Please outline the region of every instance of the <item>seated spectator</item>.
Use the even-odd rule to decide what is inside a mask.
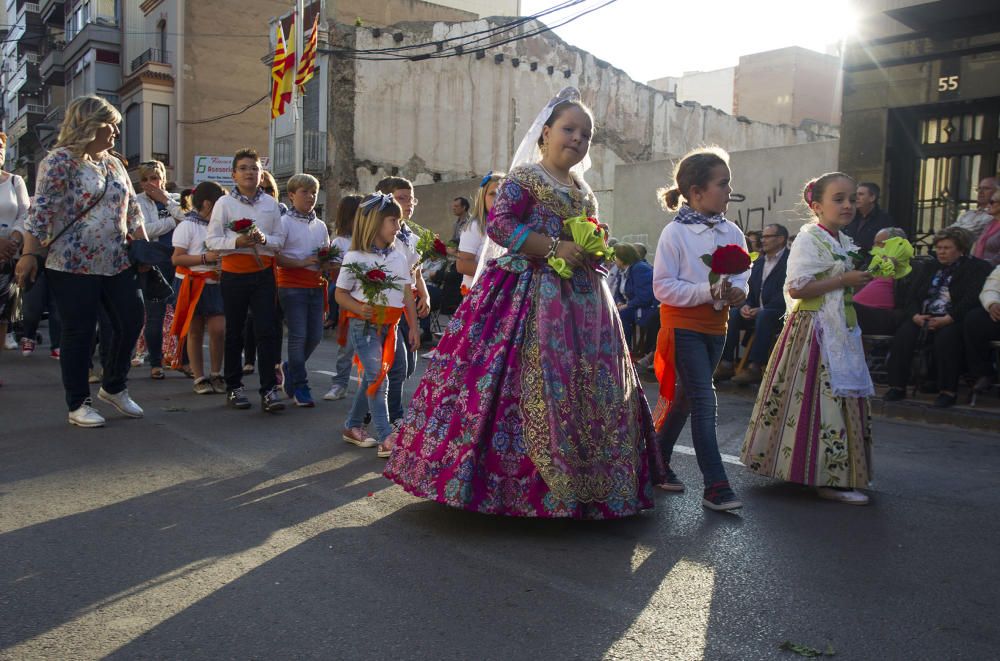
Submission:
[[[995,382],[996,372],[992,362],[991,341],[1000,340],[1000,266],[996,266],[989,276],[979,296],[981,305],[970,311],[963,322],[966,360],[969,373],[977,378],[973,389],[978,392],[984,392]]]
[[[733,383],[744,384],[759,383],[763,375],[763,369],[769,358],[773,344],[781,328],[786,309],[783,289],[786,276],[788,229],[779,224],[772,224],[765,227],[760,239],[762,252],[752,266],[747,300],[742,307],[730,309],[726,340],[721,361],[716,370],[716,379],[721,380],[733,377]],[[754,337],[747,359],[746,369],[734,377],[736,352],[740,339],[740,332],[752,329]]]
[[[747,245],[747,249],[754,261],[763,253],[762,242],[762,236],[763,232],[754,230],[753,231],[749,231],[745,234]]]
[[[654,297],[652,286],[652,266],[640,258],[635,246],[628,244],[618,244],[615,249],[615,260],[621,273],[621,300],[617,305],[622,323],[627,346],[632,347],[637,323],[645,325],[651,317],[658,317],[658,303]]]
[[[844,233],[851,237],[861,249],[862,258],[857,266],[861,269],[866,268],[870,260],[870,252],[875,242],[876,235],[883,229],[893,227],[893,222],[890,216],[879,206],[880,190],[879,186],[872,182],[863,182],[858,185],[857,192],[857,208],[855,217],[848,226],[844,229]]]
[[[904,299],[902,295],[903,279],[899,281],[890,276],[875,278],[853,295],[853,300],[859,325],[863,333],[869,335],[892,335],[904,319],[902,307]],[[889,238],[906,238],[906,232],[900,228],[893,227],[880,230],[875,237],[875,247],[882,247]]]
[[[993,221],[993,217],[989,210],[989,202],[994,193],[998,191],[998,177],[987,177],[980,181],[977,190],[977,207],[966,211],[958,218],[953,226],[965,229],[973,234],[973,242],[977,241],[985,228]]]
[[[987,209],[991,218],[991,222],[983,227],[982,233],[972,249],[973,256],[985,260],[993,266],[1000,266],[1000,190],[996,190],[991,196]]]
[[[888,364],[888,382],[890,387],[885,396],[885,401],[897,401],[906,398],[906,387],[910,380],[911,365],[916,350],[926,344],[932,344],[932,363],[936,372],[936,389],[940,392],[934,406],[941,408],[951,407],[956,401],[956,394],[963,361],[963,323],[970,312],[980,306],[978,298],[991,269],[988,262],[968,255],[972,241],[970,233],[962,228],[949,227],[938,232],[934,238],[934,248],[937,264],[920,273],[910,289],[904,309],[904,320],[898,328],[891,343]]]

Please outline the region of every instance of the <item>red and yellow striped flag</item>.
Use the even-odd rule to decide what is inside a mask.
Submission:
[[[294,17],[290,26],[290,36],[288,42],[284,39],[280,20],[277,24],[276,31],[276,48],[271,70],[272,83],[271,100],[271,115],[273,120],[285,112],[285,106],[291,101],[294,79],[295,62]]]
[[[315,62],[318,39],[318,26],[319,14],[317,13],[315,17],[308,41],[304,44],[303,52],[298,65],[295,83],[298,88],[300,94],[305,94],[305,84],[315,75]]]

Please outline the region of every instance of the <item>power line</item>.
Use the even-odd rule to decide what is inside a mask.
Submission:
[[[612,4],[618,0],[607,0],[601,4],[589,8],[550,26],[542,25],[537,29],[497,41],[489,41],[493,35],[488,35],[452,46],[438,49],[438,41],[420,44],[413,47],[433,47],[435,51],[411,55],[394,53],[377,49],[369,50],[356,50],[324,49],[319,52],[347,58],[372,61],[401,60],[418,61],[428,59],[436,59],[460,56],[472,52],[493,48],[539,35],[570,23],[586,15]],[[576,0],[573,4],[578,4],[580,0]]]
[[[198,120],[178,120],[177,123],[191,125],[208,123],[216,121],[241,114],[249,110],[270,97],[270,91],[257,100],[249,104],[240,110],[222,114],[214,117]]]

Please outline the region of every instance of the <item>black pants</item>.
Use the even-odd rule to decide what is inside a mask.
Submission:
[[[1000,339],[1000,322],[993,321],[986,310],[980,306],[967,314],[963,320],[963,326],[966,360],[969,372],[975,377],[990,376],[996,374],[992,361],[993,357],[989,343]]]
[[[912,362],[916,351],[930,344],[932,348],[932,359],[936,374],[937,387],[941,390],[956,393],[964,361],[963,349],[962,324],[953,323],[938,330],[928,332],[924,345],[918,346],[922,329],[910,320],[906,320],[897,328],[890,346],[890,352],[887,366],[889,387],[904,389],[910,382]]]
[[[256,365],[257,354],[256,345],[256,337],[254,327],[254,318],[252,310],[247,314],[243,334],[243,363],[249,365]],[[276,357],[279,362],[281,359],[281,348],[283,339],[284,325],[284,320],[283,311],[279,301],[277,301],[275,311],[275,329]]]
[[[60,364],[67,405],[71,411],[79,407],[90,395],[88,376],[99,309],[103,309],[111,324],[111,338],[103,368],[102,386],[109,394],[117,394],[126,388],[132,350],[141,331],[144,314],[143,302],[135,270],[130,268],[114,276],[84,275],[51,270],[45,270],[62,321],[61,353]]]
[[[48,324],[51,349],[56,349],[60,347],[61,326],[59,313],[55,304],[53,293],[45,275],[45,271],[41,271],[38,275],[34,284],[30,290],[23,295],[21,330],[22,336],[34,341],[44,310],[49,309],[49,319]]]
[[[260,393],[264,394],[276,386],[276,376],[273,367],[278,361],[276,322],[276,289],[273,271],[268,269],[252,273],[239,273],[223,272],[220,281],[226,325],[224,367],[226,385],[229,390],[242,387],[242,360],[244,328],[248,312],[252,312],[254,319],[254,339],[261,368],[258,372],[260,384]]]
[[[892,309],[875,308],[855,303],[854,305],[857,316],[858,324],[863,334],[870,335],[893,335],[902,322],[905,315],[902,310]]]

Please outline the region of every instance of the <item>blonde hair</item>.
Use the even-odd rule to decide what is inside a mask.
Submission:
[[[67,106],[65,116],[59,130],[59,134],[54,148],[66,148],[77,157],[82,157],[87,146],[95,140],[98,129],[107,125],[121,123],[122,119],[120,112],[106,100],[96,95],[88,95],[75,98]]]
[[[159,174],[160,178],[165,181],[166,177],[166,173],[164,164],[156,160],[144,162],[139,164],[138,169],[140,180],[146,180],[155,174]]]
[[[498,185],[506,175],[501,172],[499,173],[491,173],[484,183],[479,187],[473,207],[472,217],[477,220],[477,228],[481,236],[486,237],[486,222],[489,211],[486,208],[486,196],[490,186]]]
[[[713,169],[720,165],[729,167],[729,154],[720,147],[706,147],[693,150],[684,156],[676,165],[673,172],[674,186],[658,189],[657,194],[664,208],[669,211],[678,210],[682,198],[689,203],[691,198],[691,189],[696,186],[703,189],[707,187],[710,182]]]
[[[385,218],[391,217],[402,218],[402,209],[398,203],[393,200],[393,202],[380,208],[380,204],[375,204],[367,211],[360,205],[355,216],[353,232],[351,239],[350,249],[365,252],[371,251],[372,246]],[[382,194],[369,194],[362,200],[361,205],[374,199],[382,199]]]
[[[286,193],[290,196],[298,190],[304,188],[313,190],[318,192],[319,188],[319,181],[312,175],[305,173],[301,173],[293,176],[286,182]]]
[[[1,131],[0,132],[0,145],[6,146],[8,139],[8,138],[7,134]]]

